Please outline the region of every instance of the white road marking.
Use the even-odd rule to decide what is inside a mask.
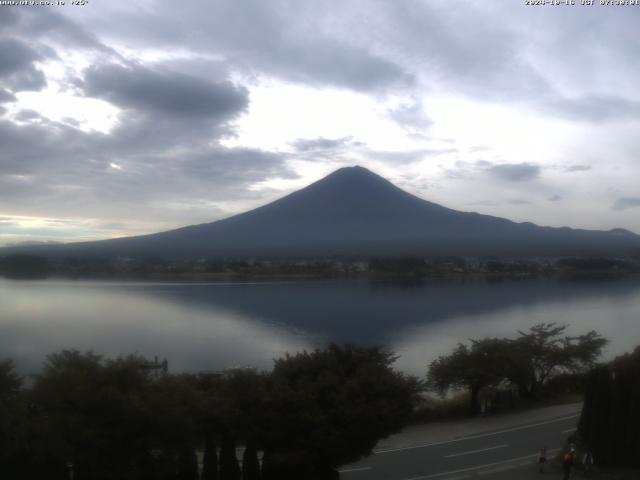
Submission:
[[[342,469],[338,471],[341,473],[347,473],[352,472],[365,471],[372,470],[372,467],[355,467],[357,468]]]
[[[577,430],[576,428],[570,428],[572,429],[567,429],[562,431],[561,433],[565,434],[568,433],[573,432]]]
[[[469,451],[452,454],[443,456],[443,458],[450,458],[467,455],[483,452],[492,450],[496,449],[505,448],[509,446],[506,444],[501,444],[503,445],[499,445],[491,447]]]
[[[393,452],[409,450],[434,446],[469,440],[488,437],[510,432],[522,430],[559,422],[579,417],[579,413],[574,415],[568,416],[537,423],[515,427],[495,432],[473,435],[445,441],[422,444],[399,448],[383,449],[374,451],[375,454],[389,453]]]
[[[433,478],[440,477],[447,475],[453,475],[459,473],[471,472],[472,471],[495,466],[518,462],[534,458],[537,458],[538,454],[536,453],[534,454],[486,464],[452,471],[444,472],[417,477],[408,478],[403,480],[425,480]],[[556,452],[562,449],[553,449],[548,451],[548,455],[552,455]]]
[[[470,476],[468,475],[461,475],[463,476],[451,477],[443,479],[441,480],[462,480],[470,478]]]
[[[462,469],[451,471],[432,474],[426,476],[414,477],[406,479],[404,480],[424,480],[441,476],[459,473],[468,472],[485,468],[504,464],[512,462],[516,462],[538,456],[536,454],[520,457],[491,463],[477,466],[469,467]]]
[[[484,475],[496,473],[513,469],[515,468],[515,465],[505,465],[507,466],[503,466],[491,469],[478,472],[478,475]]]

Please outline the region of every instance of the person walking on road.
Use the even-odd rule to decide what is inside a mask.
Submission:
[[[544,466],[546,462],[547,458],[547,447],[545,446],[540,450],[538,460],[539,467],[539,471],[540,473],[544,473]]]
[[[584,475],[587,476],[592,469],[594,462],[593,455],[590,449],[587,449],[584,454],[582,461],[584,471]]]
[[[571,447],[564,455],[562,465],[563,463],[563,479],[568,480],[571,478],[572,472],[573,467],[576,459],[575,448]]]

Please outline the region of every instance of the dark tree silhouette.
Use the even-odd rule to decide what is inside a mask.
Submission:
[[[229,432],[225,432],[222,439],[222,443],[220,455],[220,472],[219,476],[220,480],[240,480],[241,474],[239,465],[236,454],[236,446],[234,438]]]
[[[549,380],[562,374],[584,374],[592,367],[607,341],[594,331],[578,336],[562,336],[567,327],[549,323],[543,323],[534,326],[514,339],[502,338],[487,338],[479,340],[471,340],[470,345],[459,344],[451,354],[441,356],[431,363],[427,376],[429,386],[443,395],[451,388],[468,390],[470,395],[470,411],[475,414],[480,410],[479,395],[482,389],[507,382],[517,387],[521,397],[536,398],[539,394],[541,389]]]
[[[288,356],[276,362],[273,373],[262,373],[244,369],[215,374],[177,375],[155,370],[154,363],[136,355],[107,359],[90,352],[64,351],[48,356],[44,368],[31,387],[23,390],[11,362],[0,362],[0,473],[2,479],[47,478],[54,480],[68,478],[67,464],[72,465],[75,480],[194,480],[198,478],[195,448],[205,448],[202,480],[240,480],[241,474],[236,454],[235,440],[246,447],[244,457],[244,479],[327,479],[336,477],[335,468],[369,453],[379,439],[401,428],[412,413],[420,382],[391,370],[394,355],[378,349],[330,346],[327,350]],[[222,444],[218,458],[213,434],[221,434]],[[265,451],[261,474],[256,449]]]
[[[533,326],[526,332],[519,331],[519,337],[512,341],[510,369],[507,376],[518,388],[521,395],[527,397],[536,397],[546,381],[556,374],[570,372],[585,372],[590,369],[601,354],[603,347],[609,342],[594,331],[590,331],[583,335],[573,337],[564,335],[567,325],[560,326],[553,323],[543,323]]]
[[[206,434],[203,461],[203,467],[201,480],[218,480],[218,466],[217,447],[214,434]]]
[[[196,454],[193,448],[183,447],[180,452],[179,457],[178,474],[177,476],[178,480],[199,480],[198,469],[198,463]]]
[[[640,467],[640,414],[638,407],[640,403],[640,346],[632,353],[616,358],[611,364],[600,366],[592,370],[589,375],[584,404],[578,428],[580,435],[591,449],[597,462],[601,464],[622,465]]]
[[[268,400],[263,426],[267,473],[282,478],[311,478],[312,472],[329,472],[334,468],[369,454],[378,440],[400,429],[411,415],[419,387],[417,380],[393,371],[391,365],[397,357],[381,349],[331,345],[326,350],[301,353],[276,360],[273,372],[269,377]]]
[[[451,355],[439,357],[431,363],[428,374],[428,385],[442,394],[446,393],[449,388],[463,388],[468,390],[470,395],[470,411],[477,414],[480,410],[479,395],[482,388],[497,384],[505,378],[505,359],[507,355],[508,342],[503,339],[485,339],[477,341],[472,341],[470,347],[460,343]]]
[[[258,453],[255,445],[250,443],[246,447],[243,454],[242,475],[242,480],[260,480],[260,466],[258,458]]]

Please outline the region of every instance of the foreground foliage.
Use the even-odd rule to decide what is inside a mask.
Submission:
[[[608,365],[603,365],[592,370],[589,375],[584,404],[578,428],[581,439],[593,453],[594,457],[599,464],[622,465],[640,467],[640,345],[633,353],[620,356]]]
[[[479,340],[471,340],[470,345],[460,343],[451,354],[439,357],[431,363],[428,373],[428,382],[432,389],[444,394],[450,389],[468,389],[470,396],[470,410],[475,413],[480,411],[480,394],[483,389],[505,386],[514,387],[520,396],[526,398],[537,398],[546,384],[555,377],[562,374],[586,373],[595,363],[607,341],[596,332],[591,331],[583,335],[571,336],[564,335],[567,326],[559,326],[554,323],[542,323],[532,327],[527,331],[520,331],[517,338],[487,338]]]
[[[333,346],[325,350],[302,353],[277,360],[271,373],[245,369],[214,373],[172,375],[161,372],[154,363],[135,355],[108,360],[90,352],[64,351],[49,356],[41,373],[30,388],[24,388],[11,362],[0,362],[0,477],[7,480],[36,478],[67,479],[72,469],[75,480],[140,479],[198,479],[200,469],[204,479],[226,480],[335,478],[335,468],[369,453],[379,439],[400,429],[408,419],[415,405],[420,383],[390,369],[395,357],[382,349]],[[245,447],[241,470],[236,453],[236,446]],[[201,456],[200,466],[196,452]]]

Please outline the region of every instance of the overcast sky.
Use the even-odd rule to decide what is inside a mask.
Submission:
[[[302,187],[343,166],[361,164],[422,198],[459,210],[480,212],[545,225],[601,229],[621,227],[640,233],[640,45],[637,32],[640,6],[525,6],[523,0],[464,1],[412,0],[190,0],[186,2],[91,0],[84,6],[0,6],[0,244],[27,241],[70,241],[147,233],[221,218],[256,207]]]

